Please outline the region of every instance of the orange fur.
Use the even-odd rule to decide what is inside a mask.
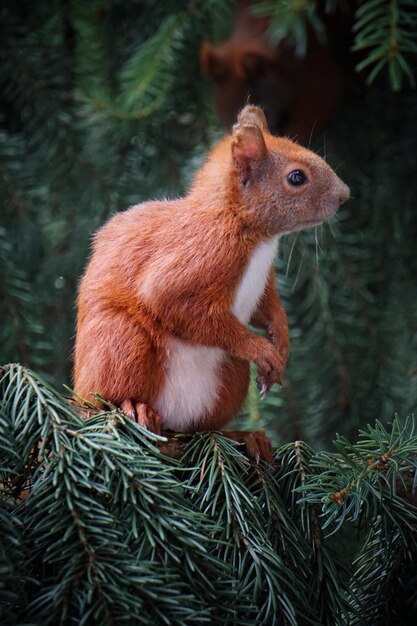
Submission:
[[[318,223],[330,216],[349,195],[348,189],[321,158],[288,140],[274,137],[269,133],[263,113],[255,107],[245,107],[232,133],[215,147],[198,173],[188,195],[178,200],[147,202],[115,215],[95,234],[92,255],[79,289],[74,378],[76,393],[90,400],[94,392],[117,405],[128,399],[156,409],[169,372],[172,345],[218,348],[214,353],[218,380],[214,404],[192,424],[183,426],[187,430],[220,428],[238,412],[247,393],[250,360],[257,364],[261,381],[271,384],[279,382],[287,359],[289,346],[287,321],[276,291],[274,271],[270,269],[260,299],[251,316],[252,323],[266,330],[267,338],[255,334],[231,311],[237,290],[257,247],[277,235]],[[302,187],[291,187],[286,175],[297,168],[305,171],[310,181]],[[162,428],[165,416],[161,414]]]

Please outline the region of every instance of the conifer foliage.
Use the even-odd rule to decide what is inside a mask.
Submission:
[[[20,362],[0,369],[0,623],[10,626],[143,624],[318,625],[396,626],[417,621],[416,474],[417,438],[412,420],[403,420],[417,405],[416,208],[417,137],[415,131],[417,96],[413,88],[416,45],[415,0],[366,0],[354,3],[352,42],[371,88],[360,78],[348,85],[327,135],[313,138],[313,146],[332,163],[351,188],[353,197],[330,226],[282,239],[277,266],[280,292],[289,317],[292,348],[284,385],[260,405],[251,392],[245,422],[252,428],[264,424],[277,442],[274,465],[253,464],[236,444],[218,432],[174,437],[168,442],[141,429],[113,408],[98,413],[87,406],[83,415],[49,385],[69,382],[77,282],[86,261],[91,234],[113,212],[150,198],[181,194],[211,143],[221,134],[211,109],[209,88],[199,70],[199,51],[202,40],[224,37],[234,4],[226,0],[187,1],[57,0],[30,2],[24,0],[0,4],[0,363]],[[322,11],[343,11],[346,1],[309,2],[275,0],[258,3],[257,12],[271,16],[271,39],[292,37],[302,53],[309,27],[323,34]],[[180,459],[169,456],[180,448]]]
[[[300,441],[277,448],[273,465],[253,464],[236,444],[219,433],[201,433],[175,440],[183,453],[177,461],[164,454],[164,439],[143,430],[116,410],[100,412],[86,408],[84,415],[35,374],[17,364],[1,368],[0,443],[2,454],[0,504],[1,543],[0,548],[0,620],[6,624],[152,624],[226,624],[237,625],[368,624],[397,624],[400,610],[415,614],[414,597],[397,602],[408,591],[403,568],[416,556],[417,512],[415,505],[417,438],[411,420],[401,426],[397,418],[388,429],[379,423],[362,434],[357,445],[339,437],[336,453],[315,453]],[[349,554],[340,554],[337,545],[343,528],[354,526]]]

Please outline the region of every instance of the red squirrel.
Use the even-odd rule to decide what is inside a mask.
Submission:
[[[74,381],[76,395],[90,400],[95,393],[118,406],[144,426],[156,432],[162,429],[186,432],[220,429],[238,413],[246,397],[249,381],[249,362],[254,362],[258,369],[258,385],[264,396],[274,383],[280,383],[289,350],[287,319],[276,290],[273,264],[279,237],[283,234],[320,224],[336,212],[340,204],[349,199],[349,189],[320,157],[289,140],[271,135],[262,109],[246,105],[231,132],[211,152],[196,176],[187,195],[180,199],[145,202],[113,216],[94,236],[93,251],[79,289]],[[256,455],[267,456],[264,437],[247,434],[252,439],[247,444]],[[265,330],[266,338],[254,333],[247,327],[249,323]]]
[[[276,45],[272,44],[267,37],[269,19],[256,17],[252,14],[253,0],[241,0],[237,4],[232,34],[226,40],[217,44],[203,42],[200,52],[201,69],[213,80],[216,112],[224,126],[231,126],[238,111],[248,98],[259,103],[265,111],[270,128],[275,132],[287,135],[302,143],[309,141],[313,133],[324,129],[334,110],[340,93],[345,69],[335,52],[338,47],[348,48],[349,18],[343,19],[327,14],[322,10],[322,20],[326,24],[330,42],[324,45],[320,43],[312,29],[308,28],[308,44],[305,56],[298,55],[294,47],[285,40]]]

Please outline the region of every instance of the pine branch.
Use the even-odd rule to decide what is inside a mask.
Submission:
[[[305,444],[299,440],[276,449],[276,458],[280,465],[278,481],[283,500],[289,504],[291,515],[297,527],[301,528],[304,539],[308,547],[302,550],[309,553],[307,564],[303,562],[303,567],[307,566],[310,572],[309,579],[309,603],[320,623],[330,626],[334,624],[345,625],[349,612],[349,605],[346,599],[350,589],[346,581],[348,575],[346,569],[336,556],[326,547],[322,531],[319,516],[319,509],[315,504],[311,505],[306,499],[299,500],[299,491],[306,488],[308,478],[313,472],[312,460],[314,452]]]
[[[356,13],[356,21],[354,25],[355,41],[353,49],[357,51],[370,49],[365,59],[358,64],[356,70],[360,72],[366,68],[371,68],[368,77],[368,82],[372,83],[380,72],[387,67],[392,90],[397,91],[401,89],[406,79],[411,86],[415,87],[415,79],[412,66],[408,58],[409,56],[417,53],[417,15],[414,2],[410,0],[367,0],[358,9]]]
[[[283,624],[345,624],[349,619],[356,624],[365,610],[370,623],[376,626],[389,615],[400,615],[398,603],[387,613],[386,597],[405,588],[401,570],[416,550],[417,511],[414,500],[417,441],[412,420],[368,428],[354,445],[339,436],[337,453],[315,453],[300,441],[278,448],[273,466],[253,465],[240,451],[237,444],[218,432],[176,437],[184,452],[179,462],[162,454],[169,442],[141,428],[117,411],[88,410],[82,419],[81,408],[66,401],[34,373],[17,364],[1,367],[0,392],[0,525],[5,531],[0,548],[0,566],[4,574],[0,595],[2,616],[21,626],[30,619],[32,624],[68,624],[75,618],[81,623],[108,625],[129,621],[136,624],[175,624],[222,623],[232,626]],[[331,526],[332,533],[353,520],[369,530],[366,542],[356,538],[356,562],[341,564],[334,545],[321,530]]]
[[[18,607],[25,603],[25,594],[22,595],[21,581],[24,576],[25,568],[24,552],[22,548],[22,539],[20,530],[21,522],[12,511],[12,503],[7,500],[2,493],[0,495],[0,618],[3,623],[14,623],[17,619]]]
[[[366,623],[370,626],[376,626],[386,624],[386,605],[390,587],[397,574],[397,570],[401,561],[401,548],[400,533],[391,527],[389,532],[382,529],[381,517],[378,517],[371,528],[365,542],[363,549],[354,564],[356,568],[353,578],[352,613],[352,624],[359,626]]]
[[[104,414],[84,423],[41,379],[17,365],[3,368],[2,388],[2,407],[9,419],[4,431],[12,444],[10,430],[19,432],[10,451],[20,459],[13,470],[2,463],[3,492],[16,495],[29,471],[32,482],[30,494],[19,507],[25,532],[25,541],[30,549],[30,570],[34,577],[44,577],[42,589],[34,591],[29,584],[33,597],[27,613],[48,624],[65,623],[70,604],[85,619],[94,619],[96,624],[113,624],[127,614],[143,623],[190,623],[206,615],[188,589],[184,593],[184,583],[170,564],[171,556],[178,563],[178,551],[193,564],[193,552],[205,563],[205,582],[210,571],[210,559],[204,546],[208,532],[201,533],[197,515],[190,516],[189,506],[181,506],[182,487],[169,468],[150,454],[159,454],[152,442],[158,438],[143,432],[118,414]],[[152,560],[152,550],[165,545],[166,557]],[[139,550],[137,545],[144,541],[143,534],[151,543],[152,549]],[[129,438],[118,431],[126,421]],[[27,437],[23,452],[21,442],[22,436]],[[150,527],[157,541],[150,539]],[[169,502],[163,492],[170,494]]]
[[[294,608],[300,606],[302,614],[308,615],[310,611],[303,598],[303,590],[305,583],[302,578],[296,579],[288,566],[289,560],[293,563],[299,559],[298,532],[287,520],[278,499],[271,503],[275,491],[274,482],[259,468],[256,475],[257,480],[253,482],[248,461],[236,448],[235,444],[220,434],[200,434],[189,444],[182,461],[197,466],[190,476],[190,483],[194,488],[193,500],[199,509],[210,516],[222,531],[217,537],[217,555],[220,560],[231,563],[238,578],[238,584],[253,601],[257,608],[253,614],[250,606],[237,604],[234,609],[239,617],[239,624],[257,623],[262,624],[296,624],[296,615]],[[282,529],[276,538],[277,522],[265,526],[265,515],[269,518],[285,519],[286,530]],[[274,550],[278,542],[282,557]]]
[[[309,2],[305,0],[267,0],[253,5],[252,11],[255,16],[267,16],[271,18],[271,22],[268,31],[268,35],[272,43],[278,44],[286,38],[295,46],[296,54],[300,56],[305,56],[308,45],[308,31],[311,27],[319,41],[324,42],[326,39],[326,32],[322,21],[317,13],[318,2]]]
[[[413,0],[368,0],[358,5],[353,25],[354,43],[353,52],[367,51],[365,57],[356,66],[357,71],[369,70],[367,77],[368,83],[373,83],[382,70],[387,69],[391,87],[395,91],[399,91],[406,80],[414,88],[415,79],[411,57],[417,53],[417,38],[416,34],[417,16]],[[272,43],[278,43],[286,39],[294,43],[297,54],[304,56],[308,45],[308,33],[309,27],[315,34],[318,41],[325,43],[327,34],[323,17],[317,13],[332,14],[347,8],[342,1],[318,2],[308,2],[297,0],[275,0],[256,3],[252,8],[254,15],[271,17],[271,22],[268,32]]]
[[[368,432],[360,431],[361,438],[357,444],[352,444],[343,437],[337,436],[335,443],[338,453],[333,455],[325,452],[316,455],[312,461],[312,466],[320,472],[320,480],[312,476],[303,490],[307,492],[305,498],[307,502],[322,505],[323,528],[331,527],[331,532],[336,532],[346,520],[355,521],[359,519],[365,509],[375,517],[383,512],[401,528],[411,530],[417,521],[417,509],[411,501],[405,502],[399,493],[408,494],[415,489],[415,479],[417,464],[417,437],[414,433],[414,422],[409,417],[403,426],[397,416],[389,429],[377,421],[375,427],[368,426]]]
[[[182,67],[185,75],[191,59],[197,60],[201,36],[206,29],[210,18],[217,21],[227,11],[228,1],[211,0],[209,3],[196,0],[167,14],[153,35],[141,42],[132,53],[119,73],[120,94],[112,100],[105,98],[102,87],[98,85],[95,92],[88,85],[89,103],[92,108],[109,116],[124,121],[139,122],[160,111],[172,110],[172,105],[176,98],[176,91],[180,88],[184,88],[188,80],[181,85],[182,79],[175,70],[178,66]],[[190,56],[190,50],[194,49],[195,56]]]

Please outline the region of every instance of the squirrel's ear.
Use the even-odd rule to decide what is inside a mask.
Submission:
[[[263,110],[259,107],[252,105],[246,105],[242,110],[238,116],[237,125],[250,125],[254,124],[258,126],[263,132],[269,132],[267,121]]]
[[[200,61],[203,71],[215,81],[220,81],[225,78],[227,72],[227,68],[223,59],[217,51],[215,46],[208,41],[204,41],[200,50]]]
[[[250,180],[258,165],[266,155],[267,151],[262,131],[257,124],[244,124],[238,123],[233,127],[231,148],[233,161],[236,171],[244,185]]]

